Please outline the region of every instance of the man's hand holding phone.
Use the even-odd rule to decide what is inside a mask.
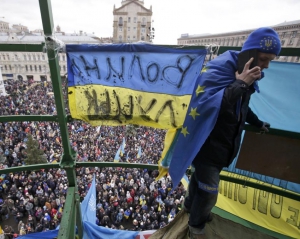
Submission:
[[[244,69],[243,70],[239,75],[238,70],[235,75],[236,75],[236,79],[237,79],[244,81],[248,86],[252,85],[255,80],[260,79],[261,75],[261,68],[258,66],[252,67],[254,68],[249,69],[251,64],[254,59],[253,57],[244,65]]]

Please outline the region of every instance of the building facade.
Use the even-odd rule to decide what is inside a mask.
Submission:
[[[122,6],[117,9],[114,5],[113,12],[113,18],[114,16],[113,25],[113,43],[128,43],[141,41],[150,42],[152,41],[152,25],[151,27],[152,19],[152,6],[148,9],[144,7],[144,0],[122,0]]]
[[[182,34],[180,38],[177,39],[177,45],[200,45],[202,46],[209,45],[228,46],[241,47],[247,38],[250,33],[256,29],[250,29],[246,30],[215,34],[202,34],[196,35]],[[294,48],[300,48],[300,20],[294,20],[296,21],[291,21],[278,24],[271,27],[279,34],[281,41],[282,47]],[[295,62],[300,63],[299,57],[294,57],[280,56],[282,57],[277,57],[276,61]]]
[[[0,21],[0,33],[4,32],[5,33],[9,32],[9,23],[2,21]]]
[[[0,64],[2,76],[4,82],[11,79],[15,80],[19,79],[38,82],[41,81],[51,81],[47,54],[44,52],[6,52],[0,51]],[[15,33],[16,28],[12,29],[5,33],[0,33],[0,44],[40,44],[45,41],[44,35],[42,30],[36,30],[29,33],[23,30],[27,28],[22,27]],[[56,38],[66,44],[93,44],[106,43],[112,39],[110,38],[99,38],[93,35],[81,32],[77,34],[67,34],[61,31],[58,26],[55,35]],[[64,52],[56,54],[59,62],[61,76],[65,76],[67,72],[67,67],[66,54]]]

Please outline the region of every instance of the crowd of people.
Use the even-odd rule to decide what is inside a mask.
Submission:
[[[159,175],[157,170],[121,168],[77,168],[76,172],[79,194],[82,201],[91,186],[93,174],[96,178],[97,204],[97,224],[106,227],[127,230],[142,230],[157,229],[164,226],[173,219],[179,211],[186,191],[182,184],[175,190],[171,192],[172,184],[170,177],[166,176],[157,181],[154,179]],[[15,219],[15,225],[5,225],[3,229],[7,238],[12,238],[29,233],[46,231],[55,229],[60,224],[68,187],[66,172],[62,169],[50,169],[30,171],[23,171],[15,173],[5,174],[0,175],[0,220],[4,221],[11,217]],[[126,126],[113,127],[109,126],[93,127],[87,123],[76,120],[68,124],[70,145],[77,153],[77,161],[86,161],[113,162],[116,153],[125,138],[126,142],[125,152],[119,162],[157,164],[162,152],[165,130],[156,129],[147,127],[135,127],[133,132],[129,132]],[[28,139],[29,134],[36,141],[47,159],[48,163],[59,162],[63,153],[59,125],[54,122],[22,122],[0,122],[0,168],[14,167],[25,165]],[[30,83],[19,80],[11,80],[6,88],[8,96],[0,96],[0,115],[56,115],[56,109],[52,86],[49,82]],[[66,108],[66,112],[69,112],[65,84],[63,86]],[[141,157],[137,157],[138,150],[141,146],[142,152]]]

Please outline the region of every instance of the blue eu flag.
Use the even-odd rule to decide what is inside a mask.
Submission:
[[[228,51],[208,63],[202,70],[201,73],[197,79],[195,84],[191,101],[181,130],[178,130],[174,140],[166,157],[163,161],[170,161],[169,173],[172,179],[175,189],[182,178],[186,170],[190,165],[211,132],[216,122],[225,88],[235,80],[236,65],[238,52],[232,51]]]

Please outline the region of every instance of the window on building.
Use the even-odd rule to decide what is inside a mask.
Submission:
[[[225,45],[229,46],[230,40],[230,38],[227,39],[227,44]]]
[[[136,27],[133,27],[133,30],[136,31]]]
[[[32,71],[32,65],[30,65],[30,71]]]
[[[146,24],[146,18],[144,16],[142,19],[142,25],[145,26]]]
[[[33,55],[33,60],[36,61],[36,57],[37,56]]]
[[[286,36],[286,32],[282,32],[282,38]]]
[[[291,33],[291,37],[295,38],[297,34],[297,31],[294,31]]]
[[[14,56],[16,61],[17,59],[18,61],[18,55],[16,54]]]
[[[292,37],[289,41],[289,45],[293,45],[294,39]]]
[[[28,70],[28,66],[26,64],[25,67],[26,73]]]
[[[295,60],[295,62],[299,62],[300,58],[298,55]]]
[[[128,31],[130,31],[130,27],[128,27]]]
[[[141,29],[142,34],[143,32],[144,34],[146,30],[143,26]]]
[[[143,36],[141,36],[141,40],[144,41],[145,39],[145,37]]]
[[[284,46],[285,42],[285,40],[281,40],[281,45]]]
[[[37,55],[37,58],[39,62],[40,60],[40,55]]]
[[[11,72],[12,68],[11,65],[9,65],[9,69]]]
[[[6,59],[4,54],[3,56],[3,60],[5,60]]]
[[[43,53],[42,58],[42,60],[45,60],[45,55]]]
[[[123,18],[121,17],[119,17],[119,25],[123,25]]]
[[[7,60],[10,60],[10,57],[8,53],[7,56]]]
[[[131,17],[128,17],[128,23],[132,22],[131,21]]]
[[[119,42],[122,42],[122,36],[120,34],[119,38]]]
[[[137,37],[133,36],[133,40],[134,39]]]
[[[66,70],[66,66],[64,64],[63,69],[64,73]]]
[[[63,55],[63,61],[65,61],[65,55]]]
[[[119,27],[119,32],[122,32],[123,30],[123,28],[121,27]]]
[[[137,19],[138,18],[134,17],[134,23],[136,23]]]
[[[236,42],[235,40],[236,44],[235,42],[236,46],[239,46],[239,37],[236,37]]]
[[[30,62],[31,58],[31,55],[28,55],[28,59]]]

